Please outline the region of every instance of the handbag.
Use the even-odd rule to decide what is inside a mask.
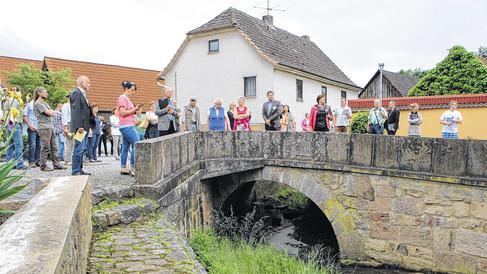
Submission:
[[[148,122],[147,118],[143,118],[145,119],[140,122],[140,127],[146,129],[147,129],[149,125],[149,120]]]

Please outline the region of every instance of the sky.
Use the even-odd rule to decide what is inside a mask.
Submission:
[[[45,56],[160,70],[165,67],[184,39],[187,32],[209,21],[230,6],[260,18],[267,12],[255,6],[264,7],[266,1],[258,0],[167,1],[162,0],[0,0],[0,55],[37,59],[41,60]],[[297,35],[308,35],[357,85],[364,86],[376,71],[379,63],[384,62],[386,70],[395,71],[405,68],[432,68],[448,54],[447,49],[455,45],[462,45],[470,51],[476,51],[482,45],[487,47],[487,0],[271,0],[271,6],[286,11],[273,11],[274,25]]]

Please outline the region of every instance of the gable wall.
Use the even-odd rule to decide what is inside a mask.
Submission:
[[[166,84],[175,88],[178,105],[181,109],[188,104],[191,96],[196,96],[200,107],[202,124],[206,124],[206,113],[217,97],[222,97],[225,109],[231,99],[237,101],[239,96],[244,96],[244,76],[257,76],[257,98],[247,98],[247,104],[254,114],[251,123],[261,123],[261,114],[262,103],[266,97],[265,93],[273,88],[273,66],[258,55],[257,51],[246,42],[240,34],[234,31],[206,36],[192,38],[185,47],[173,66],[166,74]],[[208,40],[220,39],[220,53],[208,53]]]
[[[366,88],[363,92],[360,97],[360,99],[374,98],[378,98],[379,97],[380,89],[380,77],[378,73],[377,75],[373,80]],[[384,77],[383,78],[383,91],[382,98],[397,97],[403,97],[391,83]]]

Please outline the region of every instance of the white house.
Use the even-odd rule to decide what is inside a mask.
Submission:
[[[236,100],[243,95],[252,112],[251,124],[263,124],[262,114],[262,105],[267,100],[266,93],[270,90],[274,91],[276,99],[290,106],[290,110],[296,118],[298,129],[302,119],[315,103],[316,96],[321,93],[326,93],[328,104],[334,107],[338,106],[341,96],[345,96],[349,99],[356,99],[362,89],[351,81],[308,36],[297,36],[274,26],[272,16],[265,16],[260,20],[236,9],[229,8],[207,23],[187,33],[187,37],[161,75],[165,80],[166,85],[173,87],[180,107],[187,104],[192,96],[196,96],[202,115],[202,123],[206,125],[206,112],[213,104],[216,97],[222,97],[226,108],[230,100]]]

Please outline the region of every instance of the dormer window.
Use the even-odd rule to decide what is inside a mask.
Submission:
[[[214,39],[216,40],[210,40],[209,43],[209,53],[218,53],[219,51],[219,39]]]

